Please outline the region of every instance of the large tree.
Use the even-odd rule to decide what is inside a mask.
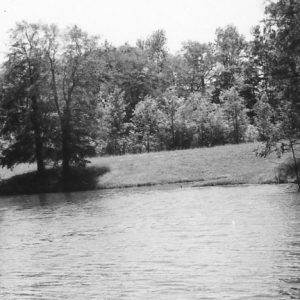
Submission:
[[[215,102],[219,102],[219,97],[222,90],[227,90],[243,81],[242,74],[242,69],[243,59],[242,59],[245,55],[246,44],[244,36],[239,33],[236,27],[232,25],[229,25],[224,28],[218,28],[216,31],[216,37],[214,47],[214,53],[216,62],[215,67],[213,71],[213,98]]]
[[[82,165],[86,163],[85,157],[96,154],[99,113],[98,97],[99,89],[99,71],[97,61],[97,39],[88,35],[76,26],[72,27],[61,33],[55,25],[31,24],[23,22],[12,31],[11,40],[11,46],[7,61],[4,65],[4,71],[1,95],[1,116],[3,123],[1,130],[2,139],[6,140],[0,163],[11,168],[15,163],[37,161],[38,172],[43,172],[46,160],[57,161],[62,161],[64,179],[68,177],[70,164]]]
[[[4,149],[2,153],[1,162],[1,166],[13,167],[16,163],[37,161],[37,169],[39,173],[43,173],[45,166],[45,160],[51,156],[51,142],[49,142],[49,136],[51,135],[52,123],[50,116],[53,108],[49,102],[49,98],[46,83],[48,75],[43,58],[43,53],[41,45],[40,34],[41,27],[37,24],[30,24],[26,22],[18,23],[11,32],[10,43],[10,51],[4,64],[4,71],[2,84],[1,115],[2,122],[1,135],[5,142]]]
[[[89,35],[76,26],[70,28],[61,35],[56,26],[44,26],[45,37],[44,44],[45,53],[51,78],[50,82],[52,99],[55,105],[59,121],[60,127],[61,159],[62,159],[63,177],[67,179],[71,164],[84,165],[86,162],[85,157],[95,155],[97,143],[97,119],[99,111],[98,101],[97,103],[99,88],[98,79],[97,59],[96,61],[97,38]]]

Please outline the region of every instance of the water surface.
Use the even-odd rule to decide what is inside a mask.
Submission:
[[[154,189],[98,191],[68,194],[51,194],[38,196],[2,197],[0,203],[0,299],[189,299],[300,299],[300,195],[292,192],[285,186],[266,186]]]

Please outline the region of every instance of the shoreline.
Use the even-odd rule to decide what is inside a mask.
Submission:
[[[83,192],[94,191],[121,190],[133,189],[154,188],[162,188],[166,187],[179,188],[185,188],[189,187],[194,188],[219,187],[225,187],[248,186],[271,185],[288,185],[286,184],[294,185],[294,183],[288,182],[282,183],[278,183],[274,181],[272,182],[251,183],[241,182],[222,182],[200,181],[195,180],[191,181],[171,182],[158,183],[154,183],[136,184],[120,186],[98,187],[93,189],[71,190],[65,191],[61,190],[55,191],[38,192],[26,193],[9,193],[5,194],[0,192],[0,197],[17,196],[24,196],[33,195],[48,194],[71,193]]]
[[[186,186],[193,187],[206,187],[223,186],[221,187],[228,186],[244,186],[261,185],[265,185],[269,184],[273,185],[290,184],[286,182],[284,183],[278,183],[274,180],[275,181],[270,181],[255,183],[256,182],[251,183],[243,182],[230,182],[206,180],[188,180],[186,181],[167,182],[159,183],[145,183],[128,185],[112,186],[105,186],[96,188],[95,190],[103,190],[126,189],[134,188],[155,187],[159,187],[176,185],[176,187],[188,187]]]
[[[166,182],[150,182],[134,184],[115,185],[105,186],[97,185],[96,187],[88,189],[75,189],[65,190],[61,189],[55,190],[56,189],[46,191],[38,192],[33,191],[28,193],[11,192],[7,193],[2,193],[0,188],[0,197],[15,196],[22,196],[42,194],[70,193],[93,191],[119,190],[128,189],[151,188],[149,189],[169,187],[174,188],[184,188],[189,187],[193,188],[216,187],[227,187],[244,186],[267,185],[275,185],[294,184],[290,182],[279,183],[274,180],[270,181],[260,182],[254,182],[230,181],[215,179],[216,180],[197,179],[193,180],[182,180]]]
[[[145,187],[175,186],[192,186],[196,187],[240,185],[251,184],[278,184],[276,177],[276,167],[285,160],[280,160],[273,156],[266,158],[257,158],[252,150],[259,144],[250,143],[246,144],[217,146],[210,148],[202,148],[134,154],[130,154],[119,156],[94,157],[86,168],[73,168],[68,181],[62,182],[61,169],[47,169],[43,177],[38,176],[32,165],[18,165],[14,171],[0,169],[0,178],[4,178],[0,182],[0,196],[68,192],[95,190],[121,189]]]

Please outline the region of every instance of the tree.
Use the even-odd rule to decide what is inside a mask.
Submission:
[[[67,179],[69,174],[70,164],[85,165],[87,161],[84,157],[95,155],[97,146],[97,124],[99,109],[97,100],[99,91],[97,62],[95,54],[97,43],[97,37],[91,37],[76,26],[70,28],[61,36],[56,26],[44,26],[44,49],[49,71],[51,74],[50,84],[52,98],[56,108],[56,112],[59,120],[60,131],[61,154],[63,173],[63,178]]]
[[[143,40],[139,40],[137,41],[137,45],[140,49],[145,50],[150,60],[155,62],[159,69],[160,71],[163,66],[165,60],[167,56],[166,44],[167,40],[166,35],[164,30],[155,30],[144,42]]]
[[[176,146],[176,139],[175,141],[176,133],[176,125],[177,117],[179,116],[178,111],[179,107],[183,104],[183,99],[178,97],[176,91],[175,87],[170,87],[163,93],[160,99],[161,104],[160,102],[161,111],[163,112],[165,121],[164,122],[165,129],[167,133],[171,136],[170,148],[175,150]]]
[[[227,129],[225,120],[219,104],[212,103],[210,98],[199,93],[191,93],[187,99],[184,104],[184,119],[187,120],[187,125],[191,132],[194,138],[193,144],[196,146],[210,146],[216,144],[220,144],[225,142],[225,137]]]
[[[254,108],[255,118],[255,123],[259,131],[261,141],[266,141],[272,134],[273,133],[275,124],[273,123],[274,121],[275,113],[270,104],[267,96],[265,92],[256,104],[255,104]]]
[[[63,178],[68,179],[70,165],[74,164],[82,166],[87,162],[85,157],[95,155],[97,146],[99,106],[98,99],[99,87],[98,82],[99,78],[96,56],[97,39],[88,35],[76,26],[67,30],[65,34],[61,34],[55,25],[32,24],[24,23],[18,24],[11,37],[11,49],[7,61],[4,65],[4,76],[2,88],[1,115],[4,125],[1,129],[1,135],[7,142],[1,158],[1,164],[10,167],[17,163],[37,161],[38,172],[42,173],[45,167],[45,160],[55,162],[62,160]]]
[[[261,68],[263,86],[268,96],[268,102],[274,112],[274,116],[273,120],[274,124],[273,129],[265,141],[265,147],[257,153],[264,156],[275,150],[279,155],[287,151],[291,151],[294,163],[294,169],[298,184],[300,189],[299,171],[296,152],[300,136],[300,98],[299,94],[300,90],[300,48],[299,44],[300,26],[300,5],[299,1],[291,0],[280,0],[278,1],[269,3],[265,10],[266,17],[263,22],[262,33],[259,27],[256,27],[255,34],[255,39],[254,52]]]
[[[129,121],[132,116],[135,106],[139,101],[143,100],[146,95],[155,96],[157,90],[159,90],[162,83],[154,62],[148,59],[146,51],[138,48],[127,45],[124,45],[117,48],[110,47],[98,52],[102,52],[99,56],[102,65],[103,80],[101,80],[101,90],[108,94],[112,92],[116,89],[121,89],[124,93],[124,99],[127,105],[126,108],[126,120]]]
[[[5,147],[2,153],[1,162],[1,166],[13,167],[16,163],[37,161],[37,169],[39,174],[43,173],[45,166],[45,160],[51,158],[51,144],[48,139],[51,133],[52,122],[50,116],[53,111],[46,90],[47,72],[45,68],[40,40],[40,34],[41,26],[38,24],[31,24],[23,22],[16,25],[15,29],[11,30],[10,49],[7,60],[4,65],[4,71],[2,87],[1,112],[2,126],[1,131],[1,135],[5,142]]]
[[[213,71],[213,82],[214,86],[213,91],[213,96],[214,102],[218,103],[220,99],[219,98],[221,91],[230,89],[231,87],[235,86],[236,82],[244,79],[241,78],[242,72],[242,65],[243,61],[242,59],[245,54],[245,50],[246,44],[244,36],[239,34],[237,29],[234,25],[229,25],[223,29],[224,28],[218,28],[216,31],[216,38],[214,47],[215,49],[215,55],[216,63],[215,67]]]
[[[227,117],[229,123],[232,129],[231,130],[233,138],[233,143],[240,143],[244,136],[245,132],[247,128],[248,121],[247,112],[243,99],[239,95],[237,90],[233,87],[230,89],[225,91],[221,94],[221,98],[222,108],[226,117]]]
[[[162,114],[159,108],[156,100],[148,96],[146,96],[144,100],[139,102],[136,106],[133,115],[132,121],[135,127],[135,130],[138,137],[138,142],[145,146],[148,153],[152,149],[157,149],[159,141],[159,126],[162,118]]]
[[[205,93],[209,78],[209,75],[212,69],[214,60],[211,45],[203,44],[196,42],[189,41],[183,45],[183,57],[187,64],[186,84],[189,88],[190,93],[196,92],[200,92]]]
[[[264,143],[263,147],[258,147],[256,150],[256,154],[262,157],[265,157],[271,153],[276,152],[277,156],[280,157],[286,152],[291,152],[293,161],[292,165],[287,164],[286,168],[293,170],[288,172],[294,174],[300,191],[300,176],[299,163],[296,152],[298,149],[299,144],[300,128],[299,116],[295,112],[291,104],[287,102],[280,110],[274,111],[271,110],[269,105],[265,103],[259,104],[257,116],[256,115],[259,131],[263,132],[267,131],[268,135],[264,136]],[[271,112],[276,123],[274,125],[270,117],[270,112]],[[263,112],[267,112],[264,116]]]
[[[122,150],[122,140],[126,132],[127,123],[126,122],[126,105],[124,97],[124,91],[117,89],[107,95],[101,95],[102,101],[104,105],[103,124],[107,142],[106,149],[107,152],[115,155],[119,154],[126,152]]]

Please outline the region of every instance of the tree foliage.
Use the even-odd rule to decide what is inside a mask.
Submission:
[[[11,40],[11,49],[7,60],[4,65],[4,72],[2,88],[1,115],[4,125],[1,129],[1,134],[6,142],[1,160],[3,166],[12,167],[15,163],[37,161],[38,171],[43,171],[46,160],[56,161],[62,160],[65,178],[67,176],[70,164],[85,165],[85,157],[95,154],[95,144],[97,140],[97,126],[93,127],[97,121],[97,99],[98,87],[96,78],[97,74],[95,67],[94,53],[97,39],[92,38],[75,26],[60,34],[57,27],[23,22],[12,31]]]
[[[300,189],[299,172],[297,162],[296,152],[300,135],[300,80],[299,76],[300,66],[300,48],[299,44],[300,24],[300,5],[299,1],[289,0],[280,0],[276,2],[270,2],[265,10],[266,18],[264,19],[262,28],[257,27],[255,30],[255,37],[253,50],[261,76],[261,86],[264,92],[268,97],[264,96],[264,104],[262,100],[257,109],[271,111],[274,118],[270,118],[270,112],[264,116],[258,113],[258,121],[262,132],[268,126],[268,135],[263,137],[266,139],[265,147],[257,152],[264,156],[275,150],[280,155],[287,151],[291,151],[293,156],[295,172],[298,184]]]

